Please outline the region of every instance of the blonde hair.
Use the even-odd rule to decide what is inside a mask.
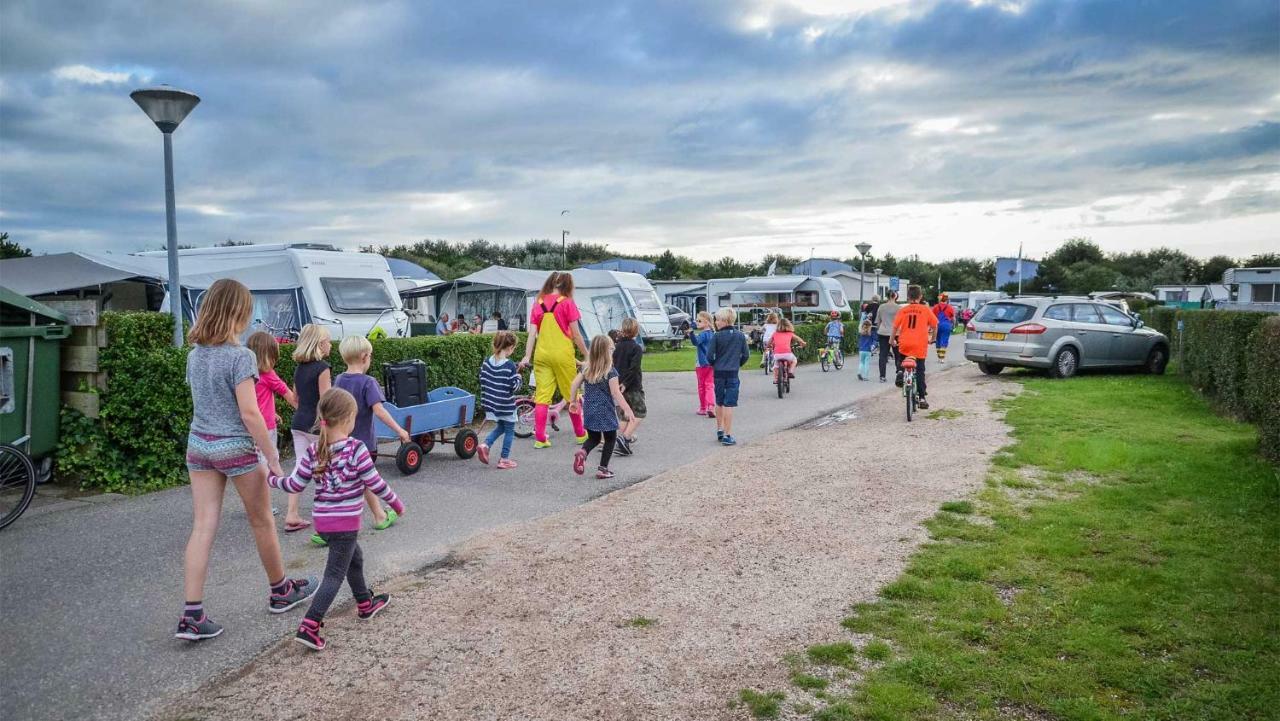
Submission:
[[[326,326],[315,324],[306,324],[301,331],[292,356],[293,360],[297,363],[302,363],[323,360],[324,356],[320,350],[320,345],[331,341],[330,333]]]
[[[215,281],[205,293],[196,320],[188,334],[188,339],[192,344],[208,345],[237,344],[239,335],[247,328],[252,316],[253,306],[252,295],[246,286],[232,279],[225,278]],[[180,302],[178,298],[169,302]]]
[[[638,336],[640,329],[638,321],[632,317],[626,317],[621,324],[620,331],[623,337],[628,338],[634,338]]]
[[[318,437],[312,475],[317,476],[326,472],[330,459],[330,446],[333,442],[332,437],[334,427],[346,422],[357,414],[357,405],[353,396],[342,388],[332,387],[322,395],[317,404]]]
[[[279,345],[275,338],[270,334],[264,331],[257,331],[249,336],[246,342],[246,346],[253,351],[257,359],[257,367],[260,374],[273,370],[275,365],[279,358]]]
[[[350,364],[359,361],[364,355],[372,353],[372,345],[368,339],[362,336],[355,335],[351,335],[344,338],[341,342],[339,348],[340,355],[345,363]]]
[[[704,310],[697,313],[697,320],[702,322],[704,319],[708,326],[713,326],[713,318],[710,312]]]
[[[778,324],[780,319],[778,314],[771,312],[766,316],[765,323],[768,324]]]
[[[589,348],[587,367],[583,370],[583,378],[590,383],[597,383],[604,379],[608,374],[613,364],[612,354],[614,345],[611,339],[605,334],[599,334],[593,338]]]
[[[715,320],[723,323],[727,326],[734,325],[735,315],[734,310],[727,308],[722,308],[716,312],[714,316]]]
[[[517,344],[517,339],[514,333],[508,330],[499,330],[493,335],[492,344],[492,350],[495,355],[501,352],[515,348]]]
[[[560,272],[555,281],[555,289],[558,294],[565,298],[572,298],[575,286],[573,277],[570,272]]]
[[[778,331],[789,332],[794,332],[794,325],[790,319],[784,317],[779,320],[778,327]]]

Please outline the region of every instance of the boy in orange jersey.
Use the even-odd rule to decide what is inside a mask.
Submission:
[[[899,360],[908,356],[915,358],[917,363],[916,376],[919,399],[918,407],[926,410],[930,407],[926,401],[925,362],[929,345],[932,341],[938,325],[937,318],[930,309],[922,300],[922,291],[919,285],[910,285],[907,294],[908,304],[900,309],[894,320],[890,343],[896,347]],[[900,363],[895,384],[900,387],[904,384]]]

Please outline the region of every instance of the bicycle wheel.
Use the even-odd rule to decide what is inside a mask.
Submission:
[[[777,392],[779,399],[783,398],[784,394],[784,387],[786,368],[786,363],[779,363],[777,366],[777,375],[775,380]]]
[[[0,530],[16,520],[30,504],[35,492],[36,478],[35,468],[27,455],[9,444],[0,445]]]
[[[531,437],[534,432],[534,423],[536,404],[532,398],[521,398],[516,401],[516,416],[515,435],[522,439]]]
[[[838,348],[834,350],[833,357],[833,365],[838,370],[843,368],[845,359],[844,352]]]
[[[821,368],[824,373],[828,371],[829,364],[829,360],[830,352],[821,352],[820,355],[820,362]]]
[[[915,399],[914,384],[915,382],[914,373],[909,373],[907,377],[904,381],[904,394],[906,401],[906,417],[908,423],[912,421],[915,408]]]

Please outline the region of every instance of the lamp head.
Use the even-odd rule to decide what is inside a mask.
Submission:
[[[859,244],[855,245],[855,249],[859,252],[860,255],[866,255],[871,248],[870,244],[864,242]]]
[[[136,90],[129,95],[164,134],[172,133],[199,102],[200,98],[194,94],[165,85]]]

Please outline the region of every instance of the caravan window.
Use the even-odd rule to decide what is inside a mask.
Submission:
[[[725,293],[717,295],[718,306],[723,308],[731,306],[731,297],[729,293]]]
[[[661,305],[658,300],[656,293],[641,289],[632,289],[630,292],[638,311],[657,311],[661,310]]]
[[[844,296],[842,290],[831,290],[830,293],[833,305],[837,308],[845,304]]]
[[[344,278],[321,278],[320,282],[330,306],[334,311],[342,313],[377,313],[395,307],[383,281],[376,279]]]
[[[797,291],[794,296],[794,305],[800,307],[816,307],[819,305],[818,300],[818,291]]]
[[[252,310],[250,326],[247,332],[263,330],[277,334],[282,331],[299,331],[306,321],[296,290],[251,290]],[[199,290],[195,296],[195,314],[198,314],[207,295],[207,290]],[[192,291],[188,291],[190,298]]]
[[[623,319],[629,316],[624,298],[620,292],[612,292],[591,297],[589,307],[578,305],[582,315],[581,321],[588,338],[620,327]]]

